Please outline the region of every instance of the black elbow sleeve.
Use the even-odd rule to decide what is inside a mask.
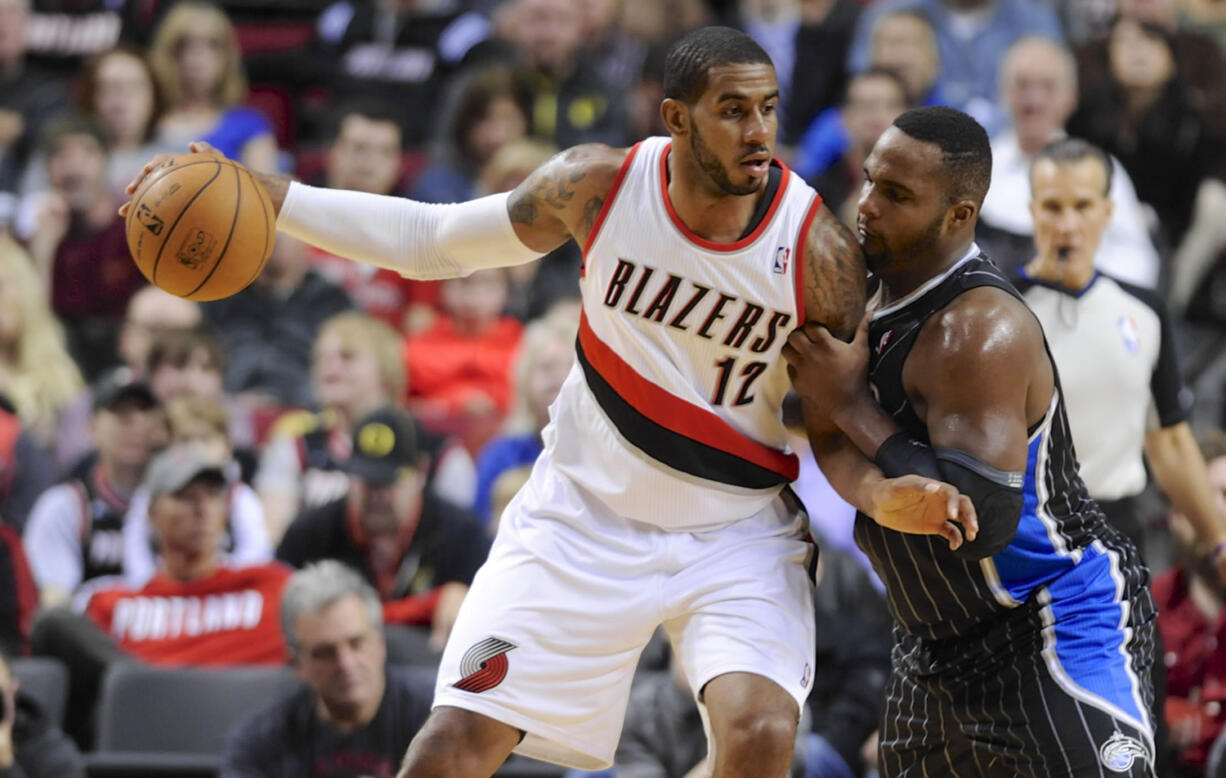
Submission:
[[[964,543],[953,553],[961,559],[978,560],[993,556],[1006,548],[1016,533],[1024,503],[1022,489],[1024,473],[999,470],[960,450],[938,447],[934,452],[940,472],[938,478],[950,484],[972,500],[978,519],[979,531],[975,541]]]
[[[874,456],[874,462],[887,478],[896,478],[908,475],[918,475],[937,480],[945,480],[940,471],[939,462],[934,454],[933,449],[904,432],[897,432],[883,442]]]

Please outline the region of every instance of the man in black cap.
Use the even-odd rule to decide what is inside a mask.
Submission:
[[[43,492],[31,510],[24,533],[25,548],[44,605],[62,604],[84,581],[123,573],[123,524],[131,496],[142,481],[149,459],[163,437],[158,402],[148,385],[136,379],[130,370],[122,369],[107,374],[94,388],[91,432],[97,459],[78,475]]]
[[[427,456],[419,449],[412,419],[402,411],[389,407],[372,412],[355,427],[352,454],[343,466],[351,478],[347,496],[300,514],[287,530],[277,550],[277,558],[297,568],[321,559],[336,559],[360,571],[380,594],[387,622],[431,626],[431,646],[441,649],[473,576],[488,554],[489,542],[476,516],[423,490],[429,464]]]

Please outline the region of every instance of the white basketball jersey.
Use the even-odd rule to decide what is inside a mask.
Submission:
[[[803,322],[802,262],[805,234],[821,202],[815,191],[784,168],[772,200],[752,233],[734,243],[712,243],[690,232],[677,215],[667,195],[667,158],[672,144],[667,138],[651,138],[636,145],[627,155],[584,248],[583,307],[575,366],[555,402],[544,439],[551,464],[619,515],[669,529],[696,529],[743,519],[760,511],[797,475],[798,459],[788,450],[780,406],[790,382],[780,352],[790,331]]]

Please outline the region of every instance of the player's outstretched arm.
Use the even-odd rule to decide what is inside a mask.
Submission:
[[[905,532],[942,535],[955,549],[979,532],[972,503],[949,484],[918,475],[888,479],[851,441],[838,426],[830,406],[822,402],[825,395],[807,384],[797,344],[810,341],[800,330],[795,331],[784,350],[797,391],[801,395],[807,432],[815,455],[832,486],[855,507],[884,525]],[[849,340],[864,316],[866,271],[862,254],[853,234],[823,205],[810,227],[803,264],[807,328],[817,330],[834,340],[832,333]],[[867,353],[865,349],[863,367],[845,374],[846,385],[867,393]]]
[[[480,269],[525,264],[560,246],[572,236],[583,237],[584,209],[607,194],[624,153],[602,146],[585,146],[565,151],[534,172],[515,193],[496,194],[459,204],[425,204],[404,198],[307,186],[280,176],[255,175],[269,194],[277,214],[277,229],[336,255],[390,269],[416,279],[437,279],[461,276]],[[152,161],[127,189],[133,194],[147,175],[171,158],[163,154]],[[192,143],[193,153],[217,153],[205,143]]]

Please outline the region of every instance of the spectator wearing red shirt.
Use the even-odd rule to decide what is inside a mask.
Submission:
[[[1153,594],[1159,609],[1158,624],[1166,648],[1167,694],[1165,713],[1175,754],[1176,773],[1179,778],[1203,777],[1209,751],[1226,724],[1226,628],[1226,593],[1218,582],[1210,556],[1215,552],[1197,545],[1196,534],[1188,520],[1178,512],[1171,512],[1170,525],[1175,547],[1175,566],[1153,582]],[[1200,442],[1219,511],[1226,511],[1226,433],[1216,429]]]
[[[29,241],[30,253],[51,291],[53,311],[63,320],[69,337],[70,350],[89,379],[116,361],[116,337],[129,298],[147,282],[132,260],[126,244],[124,221],[117,213],[118,204],[107,183],[108,146],[104,130],[93,119],[68,114],[49,123],[42,139],[50,191],[41,196],[34,232]]]
[[[501,420],[507,412],[511,396],[510,369],[520,342],[523,325],[503,313],[508,298],[508,277],[504,268],[477,271],[466,277],[446,280],[442,284],[442,313],[428,330],[406,339],[405,358],[409,376],[409,403],[414,412],[426,422],[452,422],[468,419]]]

